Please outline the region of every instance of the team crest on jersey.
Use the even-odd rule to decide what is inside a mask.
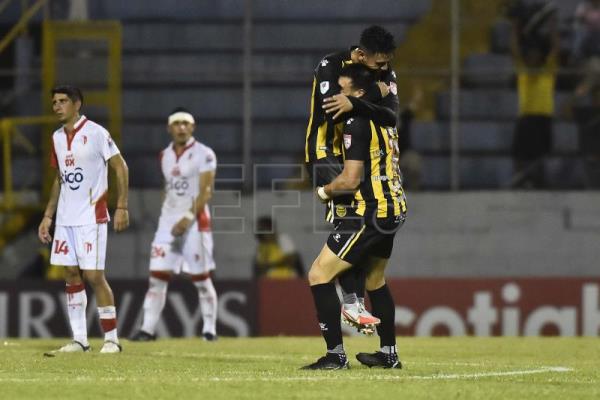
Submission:
[[[83,137],[83,140],[84,146],[87,142],[87,137],[85,134]]]
[[[337,205],[336,208],[336,215],[341,218],[345,217],[347,215],[347,211],[345,206],[341,205]]]
[[[325,94],[329,90],[330,84],[329,86],[329,81],[324,81],[320,83],[320,90],[321,94]]]
[[[397,95],[397,84],[394,82],[390,82],[389,89],[390,87],[390,91],[393,95]]]
[[[347,149],[349,149],[351,145],[351,141],[352,137],[353,136],[346,134],[343,135],[344,147]]]
[[[171,174],[173,176],[180,176],[181,174],[181,172],[178,166],[176,166],[172,169]]]

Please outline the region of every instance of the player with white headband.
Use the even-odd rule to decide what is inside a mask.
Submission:
[[[198,291],[203,324],[202,335],[205,340],[211,341],[216,339],[217,296],[211,277],[211,272],[215,267],[213,256],[213,242],[208,201],[212,198],[216,168],[216,156],[212,149],[197,141],[193,136],[195,128],[195,120],[192,114],[184,108],[178,108],[169,115],[167,129],[173,140],[160,154],[161,169],[165,180],[165,194],[157,230],[151,247],[149,288],[144,299],[144,315],[141,329],[130,339],[136,341],[148,341],[156,339],[156,327],[165,304],[168,284],[172,274],[182,272],[191,279]]]

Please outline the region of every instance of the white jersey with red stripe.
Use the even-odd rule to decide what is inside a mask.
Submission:
[[[56,217],[56,225],[63,226],[79,226],[109,222],[107,203],[108,180],[107,182],[108,160],[120,152],[106,129],[83,116],[75,123],[71,137],[68,136],[64,127],[55,131],[52,136],[52,150],[50,162],[53,167],[59,169],[61,182]]]
[[[165,197],[162,207],[157,236],[161,236],[161,231],[166,231],[170,234],[172,228],[193,206],[199,194],[200,186],[200,175],[205,172],[215,171],[217,163],[216,156],[212,149],[191,137],[188,141],[181,154],[177,155],[172,143],[160,153],[161,168],[165,181]],[[211,231],[209,205],[205,205],[203,210],[199,210],[197,214],[197,225],[190,227],[203,231]]]

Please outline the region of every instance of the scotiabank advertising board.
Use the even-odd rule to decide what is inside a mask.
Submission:
[[[399,335],[433,336],[458,335],[494,336],[498,335],[515,336],[557,335],[566,336],[598,336],[600,332],[600,278],[454,279],[393,279],[388,281],[396,304],[396,330]],[[312,297],[306,280],[262,280],[258,281],[216,281],[215,286],[219,295],[218,320],[218,334],[224,336],[320,335]],[[60,282],[20,281],[0,281],[0,337],[70,337],[65,303],[64,284]],[[193,285],[180,278],[170,283],[166,305],[156,333],[162,337],[197,336],[201,332],[202,320],[198,304],[198,295]],[[147,280],[110,281],[116,300],[120,336],[127,337],[140,326]],[[88,290],[88,328],[91,336],[100,336],[100,329],[92,293]]]
[[[564,336],[598,336],[600,332],[600,278],[585,279],[563,278],[491,279],[391,279],[388,283],[396,304],[396,330],[399,335],[433,336],[458,335],[494,336],[498,335],[517,336],[557,335]],[[274,281],[262,281],[259,286],[259,333],[263,335],[310,335],[319,333],[310,291],[305,283],[297,281],[278,282]]]

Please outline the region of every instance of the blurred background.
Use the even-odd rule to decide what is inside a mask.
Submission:
[[[130,230],[109,236],[107,275],[114,284],[124,334],[136,327],[147,281],[150,246],[160,211],[162,178],[156,154],[169,143],[165,119],[177,105],[191,109],[197,120],[196,138],[214,149],[219,161],[215,198],[212,203],[222,333],[234,335],[318,334],[306,282],[302,278],[323,244],[328,228],[322,221],[321,205],[314,201],[303,166],[305,130],[308,122],[312,73],[322,56],[356,45],[362,30],[372,24],[382,25],[394,34],[398,47],[393,61],[402,109],[402,168],[408,195],[409,219],[399,234],[388,270],[397,303],[397,325],[399,334],[568,335],[599,334],[600,184],[600,2],[577,0],[534,1],[486,0],[183,0],[177,1],[109,0],[0,0],[0,243],[0,336],[68,336],[61,300],[61,271],[48,267],[49,249],[39,244],[36,234],[53,172],[48,166],[50,132],[58,127],[50,108],[50,88],[59,83],[77,85],[85,94],[84,114],[107,128],[116,140],[130,168]],[[194,291],[175,281],[161,335],[195,335]],[[294,272],[282,278],[267,271],[273,245],[291,261]],[[305,307],[305,315],[290,318],[289,309]]]

